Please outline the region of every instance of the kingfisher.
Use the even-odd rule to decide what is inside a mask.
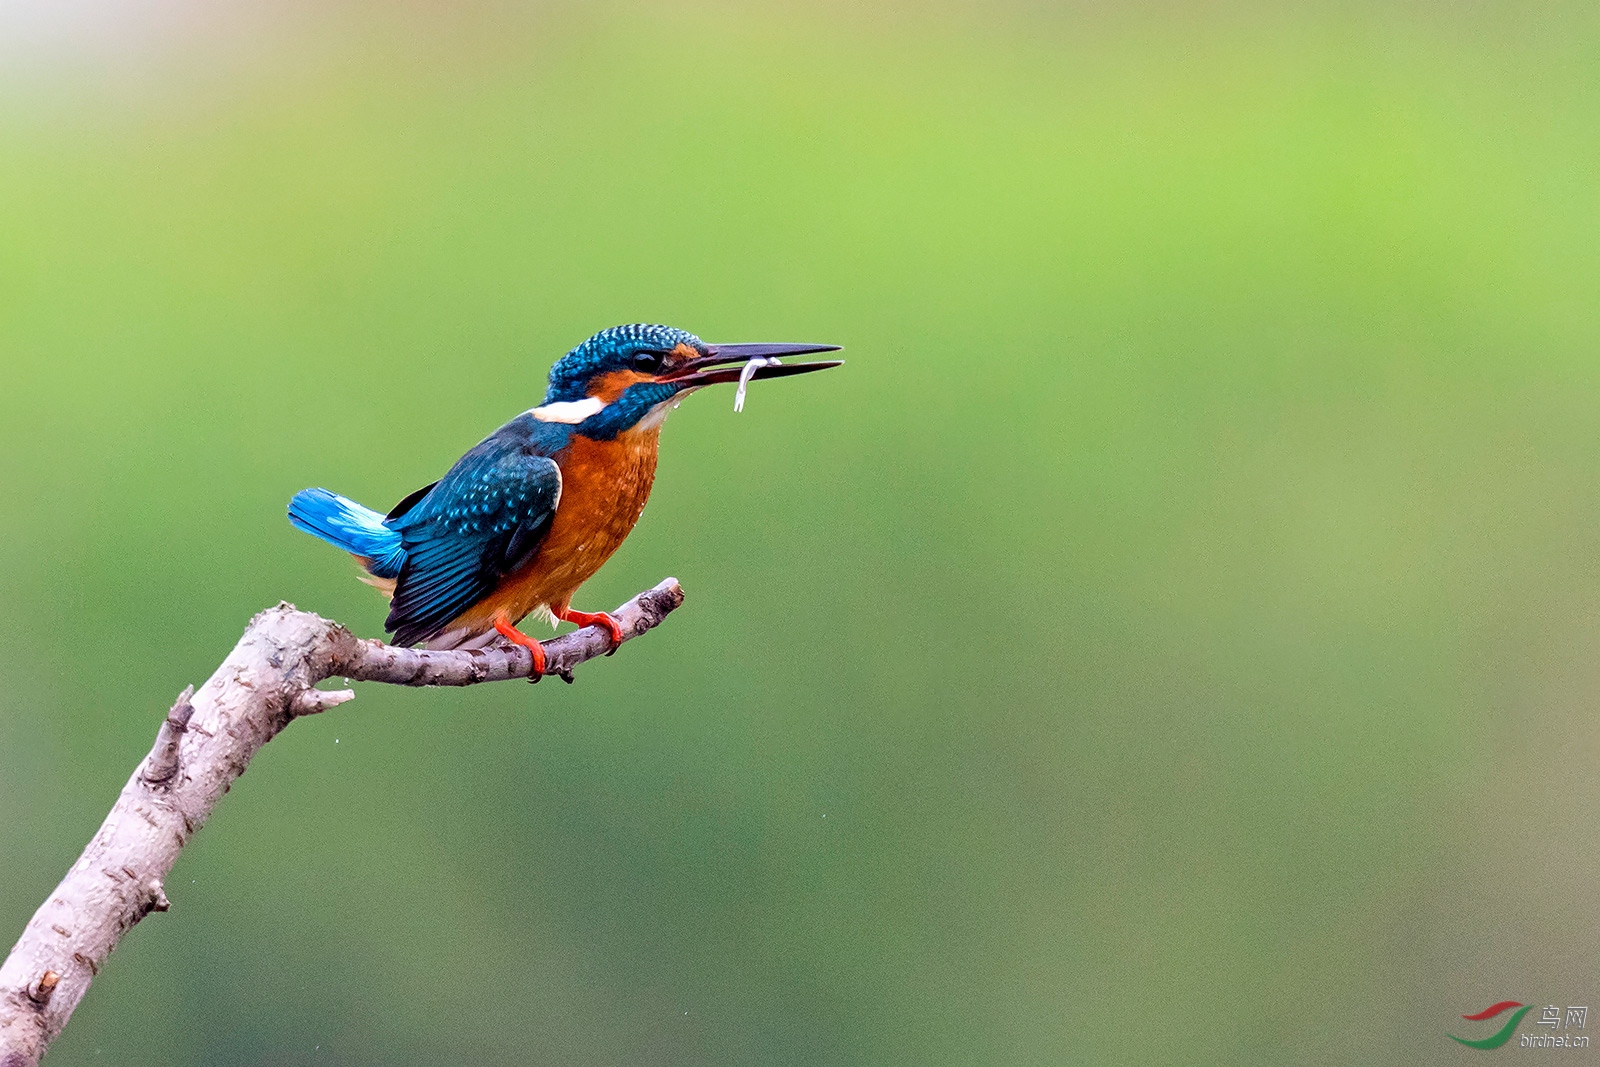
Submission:
[[[361,577],[391,599],[385,628],[394,644],[442,649],[478,649],[501,637],[531,651],[534,681],[544,673],[545,659],[540,643],[516,628],[528,615],[607,629],[614,649],[623,640],[620,626],[609,613],[573,610],[570,600],[631,533],[647,502],[656,471],[660,430],[669,413],[691,392],[720,383],[749,380],[790,376],[840,366],[841,360],[783,363],[783,357],[838,351],[840,346],[819,344],[710,344],[683,330],[661,325],[635,324],[603,329],[554,363],[543,402],[507,422],[462,456],[441,479],[410,493],[384,515],[321,487],[299,491],[287,507],[291,524],[353,555],[365,572]]]

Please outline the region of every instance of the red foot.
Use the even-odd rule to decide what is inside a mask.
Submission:
[[[546,661],[545,653],[540,642],[519,631],[505,615],[496,616],[495,625],[496,631],[513,643],[528,649],[532,657],[532,671],[530,681],[537,681],[545,673]]]
[[[581,627],[595,625],[600,626],[609,631],[611,642],[611,649],[607,654],[613,654],[624,638],[621,626],[613,616],[606,612],[592,613],[575,611],[565,607],[554,612],[557,618]]]

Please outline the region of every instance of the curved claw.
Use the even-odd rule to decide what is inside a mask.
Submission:
[[[624,638],[621,626],[611,614],[605,612],[589,613],[564,608],[554,613],[558,619],[580,626],[601,626],[609,632],[611,647],[606,655],[612,655],[620,645]]]
[[[502,614],[495,618],[495,630],[508,640],[529,650],[532,657],[532,670],[528,678],[531,683],[537,683],[545,672],[546,662],[545,653],[540,642],[523,633],[514,626],[508,617]]]

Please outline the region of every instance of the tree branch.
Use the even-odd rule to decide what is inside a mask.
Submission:
[[[182,849],[260,748],[298,716],[322,712],[354,698],[353,690],[317,690],[316,683],[334,677],[412,686],[465,685],[529,677],[531,654],[519,646],[471,651],[421,651],[360,639],[333,622],[283,603],[254,617],[234,650],[200,690],[186,689],[160,726],[153,749],[134,771],[100,829],[60,884],[35,914],[0,969],[0,1067],[34,1067],[61,1031],[107,958],[126,933],[149,913],[170,907],[162,885]],[[624,603],[614,614],[627,640],[644,634],[684,601],[683,590],[672,578]],[[543,643],[548,672],[569,680],[574,667],[610,650],[608,634],[598,627],[587,627]]]

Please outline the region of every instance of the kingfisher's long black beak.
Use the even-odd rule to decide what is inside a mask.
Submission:
[[[670,382],[682,388],[694,388],[712,384],[735,382],[740,379],[745,364],[754,359],[762,358],[775,360],[782,357],[839,351],[841,346],[810,344],[776,344],[755,343],[708,346],[709,354],[686,361],[661,376],[658,380]],[[753,380],[795,375],[840,366],[843,360],[829,360],[789,364],[774,363],[759,367],[752,375]]]

